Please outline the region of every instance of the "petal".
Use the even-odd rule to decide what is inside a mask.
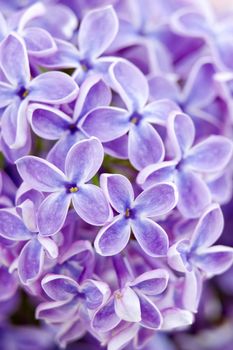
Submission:
[[[203,214],[199,220],[192,237],[191,241],[192,249],[197,249],[198,247],[202,247],[206,248],[209,247],[215,243],[221,235],[223,230],[224,225],[224,221],[223,214],[220,207],[216,204],[212,204]]]
[[[163,256],[167,255],[168,247],[168,238],[166,233],[161,226],[149,219],[143,219],[142,218],[132,221],[132,229],[135,236],[139,244],[144,251],[149,255],[154,257]]]
[[[68,302],[67,300],[59,301],[46,302],[39,304],[39,305],[36,310],[36,318],[38,319],[42,319],[49,323],[52,323],[65,322],[69,320],[74,316],[77,311],[78,307],[79,309],[79,304],[76,299],[72,299],[72,300]]]
[[[178,193],[175,185],[171,183],[160,183],[145,190],[136,198],[135,203],[135,209],[139,211],[140,215],[148,217],[158,216],[166,214],[172,210],[176,206],[178,199]]]
[[[107,198],[111,205],[116,211],[120,213],[124,213],[128,207],[129,208],[130,208],[134,200],[134,192],[132,186],[130,182],[125,176],[118,174],[101,174],[100,179],[100,184]]]
[[[58,247],[54,240],[53,240],[49,237],[43,237],[38,234],[37,238],[41,245],[44,249],[47,254],[48,254],[50,258],[55,259],[58,257],[59,253]]]
[[[128,159],[128,135],[126,134],[122,136],[121,137],[109,142],[104,143],[103,145],[106,153],[113,157],[115,157],[121,159]]]
[[[146,188],[154,185],[158,183],[172,181],[174,180],[175,170],[176,164],[177,166],[177,161],[175,160],[173,161],[164,161],[160,163],[156,164],[149,165],[140,171],[137,177],[137,183],[143,187],[144,188]]]
[[[145,77],[141,71],[134,65],[128,61],[122,61],[124,60],[115,62],[110,68],[109,71],[114,87],[117,91],[126,105],[129,112],[139,111],[143,108],[147,101],[149,96],[149,89],[147,81]]]
[[[29,284],[38,279],[42,270],[43,265],[44,261],[44,251],[41,245],[37,239],[31,239],[23,248],[19,256],[18,265],[18,271],[20,279],[21,280],[23,284]]]
[[[114,39],[117,33],[118,29],[118,19],[116,14],[114,10],[110,5],[106,7],[92,10],[85,15],[81,23],[78,35],[78,44],[83,56],[93,59],[99,57],[110,45]]]
[[[74,208],[79,216],[86,222],[92,225],[101,226],[107,222],[111,215],[111,211],[105,196],[102,190],[98,187],[94,185],[90,184],[85,184],[87,185],[82,185],[79,189],[77,193],[73,194],[72,199],[73,204]]]
[[[101,332],[105,332],[109,331],[114,328],[119,324],[120,320],[118,316],[117,316],[115,312],[114,301],[114,297],[111,297],[106,304],[97,311],[94,316],[92,322],[92,326],[95,331]]]
[[[233,248],[224,246],[217,245],[209,248],[205,250],[198,252],[198,253],[193,260],[196,266],[204,272],[207,278],[210,278],[216,275],[222,274],[223,273],[232,266],[233,260]]]
[[[16,291],[18,286],[18,282],[15,274],[10,274],[8,270],[9,269],[4,266],[1,266],[0,269],[0,291],[1,289],[0,297],[0,301],[2,302],[8,300],[14,295]]]
[[[124,320],[128,322],[137,322],[141,321],[141,313],[139,299],[136,293],[129,287],[127,287],[120,291],[115,292],[115,311],[118,317],[122,320]]]
[[[125,348],[135,337],[137,334],[139,330],[139,325],[134,323],[135,324],[126,324],[123,328],[120,328],[120,331],[116,332],[114,332],[110,339],[108,343],[108,350],[117,350]]]
[[[52,299],[56,301],[68,300],[72,297],[78,294],[79,287],[76,281],[69,277],[64,275],[48,274],[42,279],[41,284],[42,287],[46,294]]]
[[[10,104],[15,96],[15,90],[12,86],[7,83],[3,82],[0,82],[0,94],[1,98],[0,103],[0,108],[5,107]]]
[[[70,342],[76,341],[84,337],[85,334],[87,330],[87,327],[84,321],[78,317],[80,316],[74,316],[76,317],[71,317],[71,319],[67,322],[63,323],[63,324],[59,329],[56,335],[56,341],[60,346],[62,348],[66,348],[67,344],[72,343]]]
[[[154,100],[166,99],[169,98],[169,100],[176,101],[174,102],[178,101],[179,97],[179,90],[177,84],[170,79],[165,76],[160,76],[155,75],[148,79],[148,81],[150,92],[151,99]]]
[[[163,100],[154,101],[149,104],[147,104],[143,111],[143,115],[146,120],[150,123],[153,123],[161,125],[166,125],[166,123],[171,112],[178,111],[179,107],[174,102],[167,99],[161,99]]]
[[[88,279],[90,280],[85,280],[81,287],[81,291],[85,294],[85,299],[87,308],[91,310],[95,310],[98,308],[109,299],[111,292],[109,286],[105,283],[101,281],[97,281]]]
[[[165,151],[163,143],[161,138],[158,133],[153,127],[153,126],[146,122],[142,121],[137,125],[132,125],[129,132],[129,143],[128,145],[129,159],[133,166],[138,170],[140,170],[145,167],[151,164],[159,162],[163,160]]]
[[[173,307],[174,308],[168,308],[164,310],[163,310],[162,314],[163,318],[162,330],[169,331],[189,326],[193,323],[194,318],[193,314],[189,311]]]
[[[0,51],[0,61],[1,67],[5,75],[9,81],[13,85],[19,85],[17,84],[25,85],[29,82],[30,78],[30,74],[29,63],[26,48],[22,39],[15,33],[10,33],[4,40],[1,44]]]
[[[70,195],[65,192],[56,192],[49,195],[42,203],[39,208],[38,213],[37,222],[39,231],[42,236],[49,236],[54,234],[58,232],[63,226],[66,218],[70,203],[71,199]]]
[[[27,229],[22,220],[17,216],[6,210],[2,209],[0,211],[0,235],[7,239],[19,241],[27,240],[31,238],[32,236],[31,232]]]
[[[27,48],[28,54],[33,56],[36,57],[42,57],[53,53],[57,50],[56,44],[51,35],[45,30],[41,28],[32,27],[28,27],[23,30],[23,37],[25,41]]]
[[[140,324],[144,327],[151,329],[157,329],[161,327],[162,321],[162,317],[160,312],[158,308],[151,302],[149,298],[144,295],[140,293],[138,295],[140,303],[141,311],[141,319],[142,317]]]
[[[82,140],[77,143],[69,150],[65,163],[65,172],[68,178],[72,181],[78,184],[80,183],[84,183],[90,180],[98,171],[102,164],[104,156],[104,152],[103,147],[100,141],[96,138],[92,137],[92,138],[86,140]]]
[[[123,109],[118,108],[114,107],[100,107],[90,111],[87,115],[86,115],[81,124],[81,129],[87,134],[91,136],[95,136],[99,138],[102,142],[106,142],[111,141],[118,138],[123,135],[126,134],[129,129],[128,113]]]
[[[58,139],[63,135],[64,131],[68,130],[70,125],[72,122],[71,118],[61,111],[52,107],[47,106],[40,104],[30,104],[28,108],[28,117],[30,121],[33,130],[36,134],[42,138],[50,140],[54,140]]]
[[[40,191],[49,192],[53,192],[58,190],[62,188],[67,181],[65,175],[56,167],[52,164],[41,158],[33,156],[25,156],[16,161],[17,169],[20,175],[25,182],[31,187]]]
[[[176,182],[178,190],[179,196],[178,204],[178,208],[184,217],[189,218],[194,218],[198,217],[202,214],[204,209],[210,204],[211,200],[211,196],[207,186],[202,179],[195,174],[187,171],[185,172],[183,171],[178,173]]]
[[[155,269],[157,270],[152,270],[144,273],[139,276],[133,280],[130,284],[131,287],[135,288],[145,295],[151,295],[153,296],[162,293],[167,287],[169,276],[168,272],[164,269]]]
[[[233,150],[233,143],[228,139],[222,136],[213,136],[215,135],[209,137],[192,148],[185,159],[185,163],[188,167],[194,171],[205,172],[215,172],[223,170],[232,158]]]
[[[67,74],[60,72],[52,71],[54,72],[49,72],[43,73],[38,76],[31,81],[29,91],[30,89],[29,97],[31,101],[55,104],[61,104],[70,102],[75,99],[78,93],[78,87],[73,79]]]
[[[25,100],[20,103],[19,108],[17,112],[16,127],[16,132],[14,141],[10,144],[10,148],[13,149],[18,149],[22,147],[27,143],[28,139],[31,136],[28,136],[29,132],[29,127],[27,119],[27,112],[28,102],[26,98]]]
[[[108,225],[102,228],[99,232],[96,238],[94,243],[96,252],[103,256],[110,256],[115,255],[122,251],[126,246],[130,238],[130,226],[127,221],[120,216],[117,216],[115,220]]]
[[[187,115],[183,113],[178,112],[174,112],[169,116],[168,123],[168,128],[167,133],[168,131],[169,140],[171,143],[171,145],[174,149],[175,155],[179,158],[180,158],[182,154],[187,152],[193,144],[195,135],[195,128],[193,123],[190,117]]]

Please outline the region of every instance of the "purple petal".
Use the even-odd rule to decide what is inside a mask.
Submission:
[[[105,332],[109,331],[114,328],[119,324],[120,320],[118,316],[117,316],[115,312],[114,301],[114,297],[111,297],[107,303],[96,312],[93,318],[92,323],[92,327],[93,327],[95,331],[101,332]]]
[[[90,184],[80,186],[78,192],[73,194],[72,199],[73,204],[74,208],[79,216],[86,222],[92,225],[101,226],[106,223],[109,219],[111,215],[111,211],[105,196],[102,190],[98,187],[94,185]]]
[[[189,150],[192,145],[194,141],[195,133],[195,128],[193,123],[190,117],[184,113],[174,112],[169,116],[168,125],[168,135],[171,142],[171,144],[174,149],[175,154],[178,158],[181,157],[181,154],[185,153]]]
[[[203,271],[204,271],[207,278],[210,278],[216,275],[221,274],[231,267],[233,262],[233,249],[230,247],[222,246],[218,246],[218,245],[209,248],[205,250],[198,252],[193,260],[196,266]]]
[[[135,200],[135,209],[139,211],[139,213],[148,217],[158,216],[166,214],[170,211],[176,206],[178,199],[178,193],[176,187],[171,183],[160,183],[143,191]]]
[[[110,339],[108,343],[108,350],[117,350],[125,348],[135,337],[137,334],[139,330],[139,325],[136,323],[126,323],[128,324],[120,325],[120,330],[117,330],[112,334]]]
[[[128,135],[124,134],[126,135],[121,136],[121,137],[109,142],[104,143],[103,145],[106,153],[114,157],[121,159],[128,159]]]
[[[130,208],[134,200],[134,192],[132,186],[130,182],[125,176],[118,174],[101,174],[100,180],[100,184],[108,200],[112,206],[116,211],[120,213],[124,213],[128,207],[129,208]]]
[[[1,44],[0,53],[0,61],[1,67],[5,75],[9,81],[13,85],[23,84],[27,85],[30,79],[30,74],[29,63],[26,48],[22,39],[15,33],[10,33]]]
[[[114,39],[117,33],[118,29],[118,19],[116,14],[113,8],[109,6],[102,8],[93,10],[87,13],[82,20],[78,35],[78,42],[80,50],[83,56],[93,59],[99,57],[110,45]]]
[[[40,104],[30,104],[28,110],[28,116],[31,123],[32,128],[35,133],[42,138],[50,140],[54,140],[58,139],[63,135],[64,131],[68,130],[70,125],[72,121],[71,118],[61,111],[52,107],[47,106]]]
[[[147,101],[149,96],[149,89],[148,84],[142,72],[138,68],[128,61],[118,61],[111,66],[109,71],[115,88],[121,97],[130,112],[139,111],[143,108]]]
[[[169,276],[168,272],[166,270],[162,269],[155,269],[157,270],[152,270],[144,273],[142,274],[138,277],[133,280],[130,284],[131,287],[135,288],[145,295],[151,295],[153,296],[162,293],[167,287]]]
[[[178,208],[183,215],[188,218],[194,218],[199,217],[205,208],[210,204],[211,200],[211,196],[207,186],[204,182],[199,176],[194,173],[182,171],[178,173],[176,182],[178,190],[179,196],[178,204]]]
[[[92,137],[92,138],[86,140],[82,140],[77,143],[69,150],[65,163],[65,172],[70,181],[72,181],[78,184],[88,182],[98,171],[102,164],[104,156],[104,152],[103,147],[100,141],[96,138]]]
[[[203,37],[205,38],[209,33],[208,23],[207,23],[206,19],[201,13],[196,11],[189,8],[185,9],[185,8],[180,11],[178,11],[172,19],[172,27],[176,32],[186,36],[197,37]]]
[[[148,255],[156,257],[160,256],[164,256],[167,254],[168,246],[168,238],[166,233],[161,226],[149,219],[144,218],[145,219],[141,219],[143,218],[132,221],[132,229],[135,236],[138,242],[141,247]]]
[[[71,200],[71,196],[65,192],[56,192],[49,195],[42,203],[39,208],[37,221],[39,231],[42,236],[48,236],[52,235],[56,233],[63,227],[67,214]]]
[[[153,123],[161,125],[166,125],[166,123],[171,112],[173,112],[177,110],[179,110],[179,108],[174,102],[167,99],[161,99],[163,100],[154,101],[146,106],[143,111],[143,115],[146,120],[150,123]]]
[[[215,243],[221,235],[224,225],[224,220],[223,215],[221,209],[217,204],[213,204],[204,212],[199,221],[192,236],[191,243],[193,249],[200,247],[205,247],[205,248],[209,247]]]
[[[31,101],[56,104],[68,103],[75,99],[78,93],[78,87],[73,79],[68,75],[62,72],[52,71],[54,72],[49,72],[43,73],[31,81],[30,86],[30,90],[29,97]]]
[[[47,322],[53,323],[64,322],[65,322],[71,319],[77,311],[78,307],[79,309],[79,304],[75,298],[68,302],[66,301],[68,300],[58,301],[46,302],[42,303],[37,307],[36,312],[36,318],[39,319],[43,319]]]
[[[42,270],[43,265],[44,261],[44,251],[41,245],[37,239],[31,239],[23,248],[19,256],[18,265],[18,271],[20,279],[21,280],[23,284],[29,284],[34,281],[38,279]]]
[[[151,329],[157,329],[161,327],[162,322],[162,318],[161,314],[159,310],[149,298],[144,295],[140,293],[138,296],[140,301],[141,313],[141,319],[140,324],[144,327]]]
[[[128,113],[124,110],[119,108],[113,107],[100,107],[89,112],[85,117],[81,124],[81,129],[87,134],[91,136],[95,136],[99,138],[103,142],[107,142],[118,138],[122,136],[128,132],[129,128],[129,120]]]
[[[79,287],[76,281],[71,278],[64,275],[48,274],[42,279],[41,284],[42,287],[46,294],[52,299],[56,301],[68,300],[72,297],[78,294],[79,288]]]
[[[82,285],[81,290],[85,295],[86,304],[87,308],[91,310],[95,310],[98,308],[109,299],[111,292],[109,286],[105,283],[101,281],[89,280],[85,280],[85,281]]]
[[[6,210],[2,209],[1,211],[0,209],[0,235],[7,239],[19,241],[23,241],[26,240],[31,239],[32,235],[31,233],[26,227],[21,219],[17,216]]]
[[[176,160],[172,161],[164,161],[160,163],[150,165],[140,171],[137,177],[137,183],[143,187],[144,188],[146,188],[162,182],[169,182],[174,181],[175,169],[177,162]]]
[[[130,226],[128,222],[120,216],[117,216],[115,220],[111,223],[100,230],[95,240],[95,248],[97,253],[103,256],[108,256],[115,255],[122,251],[126,246],[130,238]]]
[[[175,82],[174,82],[163,76],[157,76],[157,75],[148,79],[148,82],[150,91],[150,95],[153,101],[154,100],[166,99],[168,98],[173,101],[175,101],[175,102],[179,100],[179,91],[178,87]]]
[[[8,270],[9,269],[4,266],[1,266],[0,269],[0,291],[1,289],[0,296],[0,301],[2,302],[10,299],[15,293],[17,289],[18,285],[18,283],[17,278],[15,274],[10,274]]]
[[[124,320],[128,322],[137,322],[141,321],[141,315],[140,304],[139,299],[136,293],[130,287],[126,287],[121,291],[119,291],[115,292],[115,311],[118,317],[122,320]]]
[[[153,127],[153,126],[146,122],[142,121],[137,125],[132,125],[129,132],[129,146],[128,144],[129,159],[133,166],[138,170],[140,170],[149,165],[155,163],[163,161],[165,151],[163,143],[161,138],[158,133]]]
[[[26,156],[19,159],[16,163],[18,172],[24,181],[31,187],[40,191],[49,192],[53,192],[58,190],[62,188],[64,184],[67,180],[64,174],[56,167],[52,164],[41,158],[33,156]]]
[[[222,136],[213,136],[215,135],[209,137],[203,141],[199,143],[190,150],[185,160],[185,164],[190,168],[195,171],[204,172],[215,172],[223,170],[229,162],[232,157],[233,151],[233,146],[232,142],[228,139]]]
[[[33,56],[36,57],[42,57],[48,55],[50,55],[55,52],[57,48],[55,42],[50,34],[45,30],[41,28],[31,27],[27,27],[29,28],[24,28],[23,33],[23,37],[25,41],[27,48],[28,54]]]
[[[75,317],[71,317],[71,318],[68,322],[64,323],[58,331],[56,335],[56,341],[60,346],[60,347],[64,348],[68,345],[67,344],[80,339],[84,336],[87,330],[87,327],[84,321],[77,316]]]
[[[1,98],[0,103],[0,108],[8,106],[12,101],[15,96],[15,90],[12,86],[7,83],[3,82],[0,82],[0,94]]]

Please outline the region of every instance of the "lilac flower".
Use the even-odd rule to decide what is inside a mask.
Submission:
[[[76,101],[72,117],[61,111],[55,108],[40,104],[31,104],[28,109],[28,117],[32,128],[35,133],[44,139],[53,140],[59,140],[50,150],[47,159],[62,170],[64,170],[65,160],[68,151],[75,143],[86,137],[80,129],[79,126],[80,121],[85,114],[90,110],[95,107],[103,105],[109,105],[111,100],[111,92],[107,85],[102,81],[98,75],[92,75],[91,77],[87,78],[81,86],[78,97]]]
[[[166,100],[156,101],[146,105],[149,95],[149,90],[147,82],[143,74],[133,65],[125,61],[121,61],[113,64],[110,68],[110,74],[112,78],[114,86],[121,97],[128,110],[116,107],[100,107],[95,109],[86,115],[81,126],[84,131],[89,135],[98,137],[101,141],[106,142],[114,140],[128,133],[128,157],[133,166],[137,169],[141,169],[150,164],[160,162],[164,157],[164,146],[160,136],[151,124],[160,124],[164,125],[169,113],[174,110],[178,110],[178,107],[173,102]]]
[[[177,200],[177,193],[176,189],[172,184],[164,183],[154,186],[143,192],[135,199],[132,186],[127,178],[121,175],[113,174],[114,175],[102,174],[100,178],[101,185],[110,203],[116,212],[119,213],[109,224],[101,229],[98,234],[95,241],[95,247],[97,252],[104,256],[114,255],[122,251],[126,246],[130,238],[131,228],[135,237],[142,248],[146,253],[152,256],[157,256],[166,255],[168,247],[168,239],[166,233],[161,226],[150,219],[151,217],[164,215],[176,206]]]
[[[218,205],[212,204],[203,214],[199,220],[190,240],[186,239],[176,242],[173,246],[169,248],[168,255],[168,263],[176,270],[182,272],[190,272],[194,269],[201,270],[207,278],[209,278],[217,274],[221,274],[231,266],[233,262],[233,249],[229,247],[219,245],[211,246],[217,241],[221,234],[223,229],[223,216],[220,208]]]
[[[13,297],[16,292],[18,288],[18,282],[16,274],[9,273],[8,269],[6,266],[2,265],[0,267],[0,291],[1,289],[0,296],[0,302],[4,302]]]
[[[211,136],[192,147],[195,135],[195,129],[191,119],[187,115],[180,113],[174,113],[170,115],[168,123],[168,130],[170,145],[171,149],[175,152],[175,156],[174,160],[166,161],[159,164],[152,165],[147,167],[141,171],[138,177],[138,183],[147,186],[163,181],[169,181],[173,180],[177,186],[179,195],[178,206],[181,213],[186,217],[192,218],[199,217],[202,213],[206,206],[210,205],[211,199],[211,195],[202,175],[203,174],[222,172],[231,159],[233,150],[231,141],[223,136]]]
[[[166,270],[159,269],[155,270],[152,270],[141,275],[125,284],[120,290],[116,290],[106,303],[96,312],[92,321],[92,326],[99,332],[106,332],[117,326],[122,319],[128,322],[138,323],[144,327],[151,329],[157,329],[161,327],[162,321],[162,316],[159,310],[156,306],[150,299],[150,297],[160,294],[166,289],[168,281],[168,274]]]
[[[24,148],[23,154],[30,149],[30,141],[27,118],[27,106],[30,101],[35,101],[45,103],[51,103],[58,104],[72,101],[77,96],[78,88],[74,81],[66,74],[59,72],[49,72],[40,75],[30,81],[30,73],[28,57],[25,46],[20,37],[16,34],[12,32],[3,42],[0,49],[0,61],[1,67],[8,81],[9,82],[0,82],[1,100],[0,107],[6,107],[2,116],[2,135],[4,147],[15,150]]]
[[[82,20],[79,28],[77,41],[79,50],[77,50],[74,45],[58,39],[56,42],[58,49],[56,53],[47,58],[38,60],[38,63],[43,66],[49,68],[77,68],[74,77],[79,83],[82,82],[88,73],[97,72],[101,74],[101,72],[105,72],[114,59],[113,57],[100,57],[110,45],[116,36],[118,29],[118,18],[112,6],[104,7],[92,10],[87,13]]]
[[[104,153],[103,148],[99,140],[95,138],[87,140],[83,140],[75,144],[70,150],[67,155],[65,163],[65,173],[55,166],[47,161],[34,156],[26,156],[20,159],[16,162],[19,173],[25,182],[33,188],[39,191],[50,193],[41,204],[38,211],[38,226],[40,231],[43,236],[49,236],[59,231],[63,227],[71,201],[79,216],[85,221],[93,225],[102,225],[109,219],[111,212],[108,204],[102,190],[98,187],[92,184],[86,184],[97,172],[102,164]]]

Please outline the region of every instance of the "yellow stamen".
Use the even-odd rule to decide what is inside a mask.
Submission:
[[[130,209],[128,207],[125,212],[125,216],[128,217],[130,217]]]
[[[74,193],[78,192],[78,187],[71,187],[69,190],[70,193]]]
[[[25,90],[22,96],[24,98],[25,98],[29,95],[29,91],[27,90]]]
[[[131,123],[136,124],[137,124],[138,120],[138,118],[136,117],[132,117],[130,121]]]

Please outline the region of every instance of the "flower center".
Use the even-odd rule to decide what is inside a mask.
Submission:
[[[84,59],[80,61],[81,66],[83,71],[86,72],[92,68],[91,64],[86,60]]]
[[[66,187],[67,193],[75,193],[79,191],[79,189],[76,184],[67,184]]]
[[[135,125],[138,125],[140,121],[142,118],[142,117],[139,113],[135,112],[131,115],[130,120],[130,122]]]
[[[74,193],[78,192],[78,188],[76,185],[75,187],[71,187],[69,190],[70,193]]]
[[[69,129],[71,133],[72,134],[73,134],[78,131],[77,125],[75,124],[71,124],[69,127]]]
[[[29,90],[28,90],[23,86],[22,86],[18,89],[17,94],[19,96],[21,100],[25,99],[29,94]]]

